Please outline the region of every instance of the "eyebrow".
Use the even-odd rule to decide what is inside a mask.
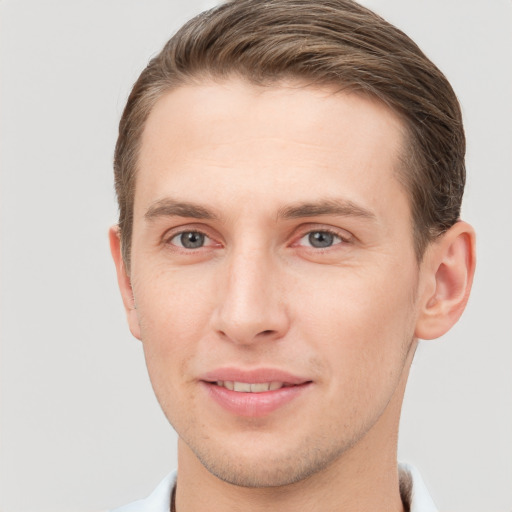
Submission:
[[[293,219],[307,217],[327,215],[353,217],[358,217],[371,220],[376,220],[376,215],[370,210],[356,204],[351,201],[343,199],[327,199],[317,202],[309,202],[288,206],[280,209],[278,213],[278,218]]]
[[[178,201],[170,198],[166,198],[155,202],[148,209],[145,214],[145,218],[148,220],[152,220],[161,217],[169,217],[174,216],[194,218],[198,219],[217,220],[219,217],[215,213],[200,205],[190,202]]]
[[[327,215],[351,217],[358,217],[372,220],[376,220],[376,215],[370,210],[356,204],[351,201],[343,199],[326,199],[315,202],[308,202],[300,203],[284,207],[279,209],[277,215],[277,219],[296,219],[300,218]],[[148,209],[145,214],[145,218],[150,221],[160,217],[170,217],[175,216],[209,220],[219,220],[219,216],[212,211],[196,203],[185,201],[180,201],[170,198],[164,198],[153,203]]]

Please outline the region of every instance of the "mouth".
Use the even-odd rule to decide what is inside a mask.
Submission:
[[[219,381],[209,383],[211,384],[222,387],[231,391],[242,393],[262,393],[270,391],[275,391],[285,387],[297,386],[295,384],[277,381],[253,383],[234,381],[227,381],[217,380]]]
[[[252,417],[262,417],[280,409],[287,405],[295,403],[312,387],[314,381],[292,375],[285,372],[270,370],[240,371],[230,369],[214,371],[209,375],[204,375],[201,381],[208,397],[216,407],[220,405],[226,412],[239,416]]]

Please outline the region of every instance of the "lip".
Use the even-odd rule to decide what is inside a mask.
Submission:
[[[276,381],[294,385],[301,385],[312,380],[301,376],[294,375],[288,372],[277,369],[267,368],[261,368],[248,370],[226,367],[207,372],[199,377],[200,380],[208,382],[225,381],[233,381],[251,383],[271,382]]]
[[[199,380],[208,397],[228,412],[238,416],[249,417],[259,417],[267,415],[288,404],[302,395],[310,388],[313,382],[309,379],[276,369],[266,368],[247,370],[232,368],[221,368],[202,375]],[[232,381],[250,383],[281,382],[288,385],[276,390],[254,393],[236,392],[216,384],[217,381]]]

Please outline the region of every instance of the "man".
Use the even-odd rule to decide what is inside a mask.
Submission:
[[[466,305],[475,265],[473,229],[459,218],[464,181],[464,137],[458,101],[446,79],[407,36],[365,8],[347,0],[235,0],[203,14],[187,23],[149,64],[135,84],[122,117],[115,157],[116,188],[120,207],[119,225],[110,231],[110,241],[130,330],[143,344],[150,380],[164,412],[178,434],[178,471],[165,479],[150,497],[118,510],[129,511],[371,511],[436,510],[415,469],[396,464],[399,416],[408,373],[419,340],[440,337],[457,321]]]

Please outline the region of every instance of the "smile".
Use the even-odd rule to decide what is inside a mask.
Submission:
[[[250,383],[234,381],[225,381],[217,380],[216,385],[227,389],[231,391],[239,392],[244,393],[261,393],[278,390],[284,387],[290,387],[294,385],[283,382],[275,381],[270,382],[254,383]]]
[[[290,373],[272,369],[259,369],[250,371],[231,369],[220,369],[202,376],[200,383],[205,392],[206,403],[213,404],[217,412],[219,406],[228,413],[236,416],[255,417],[262,417],[277,411],[284,407],[289,406],[313,389],[313,381]]]

